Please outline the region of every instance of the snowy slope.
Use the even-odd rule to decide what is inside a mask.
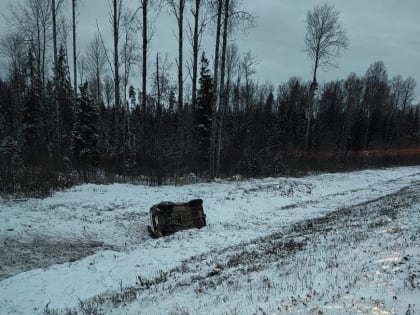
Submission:
[[[131,185],[83,185],[58,193],[47,199],[21,201],[3,200],[0,205],[0,255],[0,314],[41,314],[49,310],[80,309],[95,308],[103,313],[127,314],[206,313],[251,314],[259,311],[308,313],[320,311],[335,314],[347,311],[352,314],[356,306],[369,313],[377,303],[378,311],[392,310],[389,300],[406,311],[409,305],[420,298],[420,291],[408,268],[420,262],[419,245],[415,241],[400,243],[420,233],[419,203],[416,197],[420,180],[420,167],[400,168],[320,175],[301,178],[273,178],[233,182],[223,181],[177,187],[151,187]],[[208,226],[200,230],[185,231],[155,241],[147,236],[146,228],[150,206],[163,200],[186,201],[195,198],[203,198]],[[408,261],[398,277],[361,282],[354,280],[356,276],[395,269],[393,262]],[[379,208],[390,204],[395,208],[402,204],[400,215],[388,222],[389,215],[377,215]],[[388,291],[395,287],[391,280],[408,283],[406,291],[392,296]],[[358,284],[364,296],[357,296],[355,287],[345,289],[340,286],[350,280]],[[382,294],[386,298],[369,300],[369,290],[377,291],[383,287]],[[360,206],[365,204],[369,212],[361,214]],[[337,222],[338,213],[343,213],[344,223]],[[346,226],[352,217],[358,218],[352,226]],[[305,233],[295,230],[303,224]],[[401,233],[387,232],[398,227]],[[409,277],[413,278],[414,288],[410,282]],[[406,193],[407,198],[397,199]],[[334,231],[341,224],[342,230]],[[329,263],[337,267],[325,267]],[[334,219],[322,221],[335,215]]]

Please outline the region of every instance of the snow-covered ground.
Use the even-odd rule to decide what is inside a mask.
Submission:
[[[420,166],[399,168],[319,175],[300,178],[274,178],[240,181],[224,181],[175,187],[152,187],[133,185],[81,185],[44,199],[17,200],[0,199],[0,314],[289,314],[417,314],[420,310]],[[147,235],[148,213],[150,206],[163,200],[184,201],[203,198],[208,225],[204,229],[183,231],[161,239],[152,239]]]

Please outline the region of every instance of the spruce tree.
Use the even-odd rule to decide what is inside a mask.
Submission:
[[[56,75],[54,82],[58,85],[55,87],[56,91],[58,106],[56,116],[57,127],[56,133],[58,144],[59,154],[64,157],[66,155],[71,134],[74,122],[74,111],[72,98],[73,94],[70,81],[69,67],[68,66],[64,47],[60,46],[55,75]]]
[[[208,166],[209,152],[210,145],[212,108],[213,96],[213,79],[210,73],[209,66],[209,62],[204,53],[203,52],[201,59],[200,79],[199,80],[200,88],[198,91],[197,99],[196,122],[196,136],[198,147],[199,159],[198,166],[205,168]]]
[[[90,96],[88,90],[88,83],[86,82],[80,86],[80,97],[78,100],[78,107],[76,111],[76,117],[73,128],[72,135],[72,151],[78,165],[83,170],[83,174],[85,181],[87,178],[87,172],[89,167],[96,166],[99,162],[99,154],[97,146],[98,138],[97,122],[98,114],[91,97]]]

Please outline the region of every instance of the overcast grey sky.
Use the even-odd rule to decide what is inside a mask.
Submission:
[[[337,0],[332,2],[340,11],[340,20],[347,32],[349,39],[349,47],[338,60],[340,68],[318,73],[319,81],[339,79],[345,79],[351,71],[363,75],[372,62],[380,60],[384,62],[390,78],[400,73],[403,77],[412,76],[417,81],[416,100],[420,102],[420,0]],[[261,83],[267,80],[271,81],[275,86],[293,76],[297,76],[307,80],[311,80],[311,65],[306,55],[302,52],[305,33],[305,22],[306,12],[324,0],[244,0],[243,8],[256,14],[256,27],[245,34],[238,34],[236,41],[241,52],[251,50],[253,55],[258,59],[257,72],[254,78]],[[108,22],[109,16],[108,0],[79,0],[78,31],[80,53],[83,53],[86,45],[96,33],[96,18],[100,24],[105,38],[111,43],[111,30]],[[174,18],[164,13],[157,19],[157,30],[152,42],[153,51],[169,54],[173,61],[176,57],[176,40],[173,34],[175,29]],[[203,48],[211,59],[213,55],[213,32],[207,32],[204,41]],[[2,15],[0,18],[1,36],[8,30]],[[3,13],[7,7],[8,0],[0,0],[0,9]],[[128,5],[135,9],[138,0],[125,0]],[[138,86],[140,79],[135,78],[132,82]],[[153,63],[153,57],[150,56],[150,67]],[[188,51],[188,41],[184,47]]]

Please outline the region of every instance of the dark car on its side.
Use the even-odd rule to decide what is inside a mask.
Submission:
[[[188,202],[162,202],[151,207],[150,212],[150,217],[151,225],[147,227],[151,237],[156,238],[172,234],[178,231],[194,228],[201,228],[206,226],[206,216],[203,209],[203,203],[202,199],[195,199]]]

